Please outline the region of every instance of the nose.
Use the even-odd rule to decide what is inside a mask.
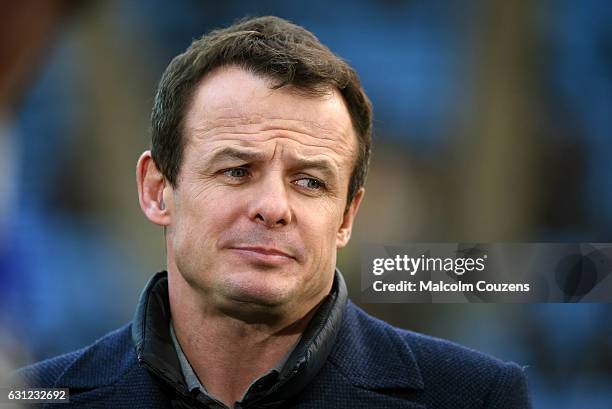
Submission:
[[[281,175],[276,174],[272,174],[267,177],[259,181],[253,196],[250,200],[249,211],[249,218],[256,223],[262,224],[269,228],[277,228],[285,226],[291,223],[292,219],[292,212],[289,204],[287,187]]]

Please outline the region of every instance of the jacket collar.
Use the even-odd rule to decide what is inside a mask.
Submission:
[[[167,272],[163,271],[154,275],[149,281],[141,294],[136,310],[132,325],[132,339],[136,348],[138,362],[181,393],[186,395],[187,391],[180,368],[180,364],[169,331],[169,324],[171,317],[168,295]]]
[[[347,290],[341,273],[336,269],[332,290],[320,305],[297,345],[289,357],[280,373],[278,382],[263,399],[268,398],[278,401],[286,399],[296,394],[311,381],[326,361],[330,352],[334,345],[343,320],[343,315],[347,302]],[[184,395],[188,394],[180,368],[180,364],[169,333],[170,310],[169,305],[167,272],[163,271],[153,276],[143,291],[138,304],[132,326],[132,338],[135,345],[139,363],[144,366],[178,392]]]

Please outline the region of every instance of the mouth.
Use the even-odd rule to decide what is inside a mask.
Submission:
[[[246,246],[244,247],[230,247],[229,250],[242,257],[259,264],[264,264],[277,265],[286,263],[290,261],[294,261],[297,259],[290,254],[275,248],[271,248],[252,246]]]

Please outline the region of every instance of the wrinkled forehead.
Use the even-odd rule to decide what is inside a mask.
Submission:
[[[271,81],[255,75],[237,67],[221,67],[208,74],[197,87],[185,115],[184,128],[189,143],[206,141],[211,142],[225,138],[238,137],[254,143],[263,142],[273,137],[281,137],[308,147],[322,147],[334,151],[343,156],[348,155],[349,163],[356,154],[357,140],[348,110],[340,93],[334,89],[323,95],[306,95],[298,90],[287,87],[271,89]]]

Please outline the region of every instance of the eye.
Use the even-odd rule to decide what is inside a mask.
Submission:
[[[235,167],[237,168],[232,168],[224,170],[223,174],[232,178],[243,178],[247,176],[248,176],[248,171],[246,168],[240,167]]]
[[[295,181],[294,183],[299,186],[306,189],[313,190],[322,190],[325,186],[323,182],[317,179],[308,177],[309,178],[302,178]]]

